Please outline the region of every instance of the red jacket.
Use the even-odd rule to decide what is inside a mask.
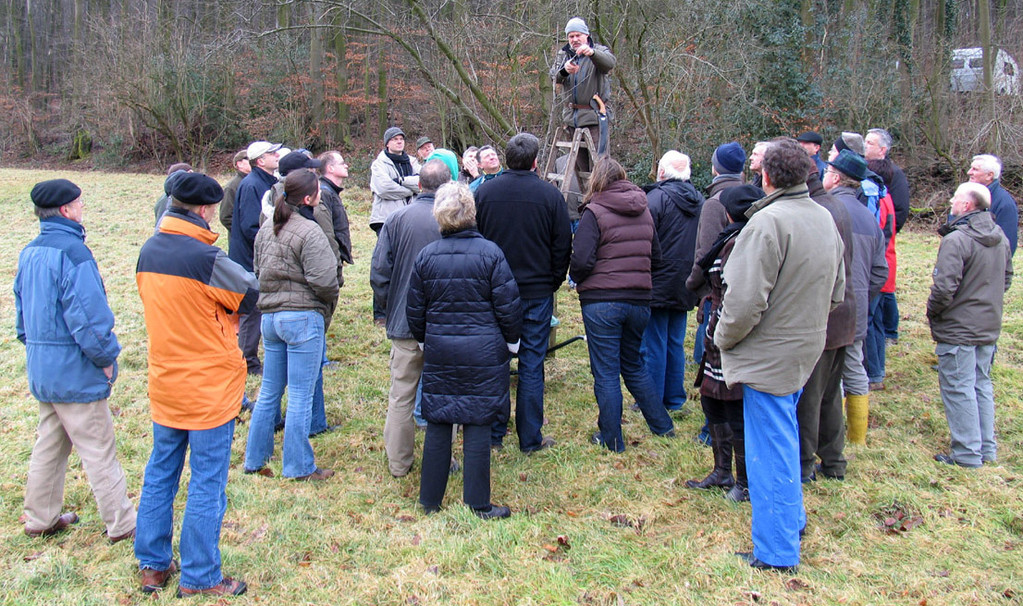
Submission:
[[[890,193],[886,193],[884,197],[879,201],[879,210],[880,214],[879,221],[880,228],[886,239],[885,257],[888,267],[888,277],[881,289],[881,293],[894,293],[896,289],[896,267],[897,263],[896,250],[896,217],[893,202]]]

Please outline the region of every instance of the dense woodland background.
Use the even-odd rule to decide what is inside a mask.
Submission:
[[[905,166],[921,194],[913,205],[926,206],[926,183],[934,184],[934,199],[948,200],[944,185],[964,176],[972,153],[994,152],[1006,160],[1008,188],[1018,187],[1018,168],[1023,151],[1020,95],[949,92],[950,49],[969,46],[1000,48],[1023,60],[1023,13],[1020,0],[747,0],[739,2],[616,0],[558,3],[517,0],[301,0],[282,2],[260,0],[2,0],[0,22],[0,159],[9,164],[53,165],[71,161],[82,167],[159,169],[180,160],[223,171],[225,155],[258,138],[319,150],[337,147],[346,153],[359,175],[382,145],[380,135],[387,125],[400,123],[411,138],[424,134],[459,152],[465,145],[504,141],[520,129],[546,136],[551,132],[553,88],[547,72],[569,16],[584,16],[595,38],[615,52],[612,152],[643,177],[665,148],[679,148],[693,155],[697,185],[709,180],[709,155],[717,144],[734,138],[748,146],[757,139],[815,128],[830,141],[839,131],[886,127],[897,137],[893,156]]]

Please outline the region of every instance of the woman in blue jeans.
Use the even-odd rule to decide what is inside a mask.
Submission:
[[[625,451],[625,444],[621,429],[622,401],[620,376],[636,401],[651,431],[658,436],[675,437],[673,423],[662,403],[648,374],[640,350],[643,335],[649,320],[652,284],[651,267],[654,260],[659,261],[660,251],[653,223],[643,191],[627,180],[623,167],[615,160],[605,157],[598,161],[591,176],[590,189],[583,200],[579,225],[574,240],[569,275],[577,284],[589,352],[591,372],[594,378],[594,393],[599,409],[598,428],[591,441],[616,452]]]
[[[309,438],[314,390],[320,376],[326,322],[338,290],[336,258],[331,251],[325,235],[314,219],[313,208],[320,202],[320,191],[316,175],[307,168],[288,173],[282,192],[275,201],[273,218],[262,226],[255,239],[254,266],[260,284],[259,307],[263,314],[261,328],[265,348],[264,369],[259,397],[252,415],[244,464],[245,472],[273,476],[266,464],[273,452],[274,419],[286,387],[288,391],[288,403],[285,421],[282,466],[282,476],[306,481],[325,480],[333,475],[333,470],[317,468]]]

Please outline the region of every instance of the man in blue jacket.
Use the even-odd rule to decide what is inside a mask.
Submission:
[[[983,154],[975,156],[968,171],[969,181],[987,186],[991,195],[991,201],[989,211],[993,216],[996,224],[1001,227],[1009,243],[1011,253],[1014,254],[1017,246],[1019,215],[1017,203],[1010,193],[1001,186],[1000,179],[1002,168],[1002,161],[994,155]]]
[[[26,347],[29,390],[39,402],[38,436],[31,455],[24,502],[25,533],[31,537],[47,536],[62,531],[79,520],[74,512],[61,513],[67,459],[74,445],[86,472],[111,544],[135,536],[136,510],[126,494],[125,474],[117,459],[112,418],[107,402],[116,374],[116,359],[121,349],[113,330],[114,320],[95,259],[84,243],[82,190],[65,178],[38,183],[31,192],[35,213],[40,220],[40,235],[21,252],[14,285],[17,337]]]
[[[234,201],[234,209],[229,240],[229,258],[249,271],[253,271],[253,251],[254,241],[259,228],[259,220],[263,196],[277,181],[273,171],[278,169],[280,144],[274,144],[264,141],[258,141],[250,144],[247,149],[247,154],[252,170],[239,184]],[[257,307],[252,312],[239,317],[238,337],[239,345],[245,357],[249,374],[262,374],[262,365],[258,356],[261,316]]]

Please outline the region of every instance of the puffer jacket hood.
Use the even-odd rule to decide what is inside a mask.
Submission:
[[[587,204],[598,205],[614,213],[622,216],[633,217],[639,216],[647,210],[647,199],[642,189],[627,180],[620,180],[611,184],[606,190],[594,194]]]

